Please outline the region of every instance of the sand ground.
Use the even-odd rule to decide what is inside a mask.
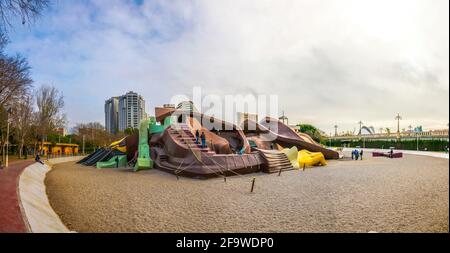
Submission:
[[[357,232],[366,233],[370,231],[383,232],[449,232],[449,161],[444,159],[416,156],[407,156],[403,159],[369,158],[363,161],[332,161],[329,166],[297,171],[284,172],[280,177],[276,174],[269,175],[261,173],[228,178],[226,183],[221,179],[200,180],[176,177],[163,171],[154,170],[135,173],[125,169],[109,169],[101,170],[72,163],[59,164],[47,175],[46,182],[50,203],[70,230],[81,232]],[[255,193],[250,193],[251,179],[256,176]]]

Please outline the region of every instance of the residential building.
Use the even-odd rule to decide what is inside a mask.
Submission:
[[[110,99],[105,102],[105,127],[108,132],[114,134],[120,131],[124,131],[129,128],[139,128],[140,122],[148,117],[145,111],[145,101],[142,96],[134,92],[130,91],[124,95],[116,97]]]
[[[112,134],[116,134],[119,128],[118,124],[119,110],[119,97],[115,97],[108,99],[105,103],[105,127],[106,131]]]

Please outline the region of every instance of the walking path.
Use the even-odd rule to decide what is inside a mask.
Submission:
[[[21,174],[25,168],[34,163],[34,161],[15,161],[7,168],[0,169],[0,233],[23,233],[28,232],[28,226],[24,220],[22,214],[20,204],[20,198],[18,193],[18,189],[19,179]]]
[[[42,165],[31,160],[23,161],[13,161],[8,168],[0,169],[0,233],[52,233],[69,232],[53,210],[48,201],[44,182],[47,172],[51,170],[52,165],[66,162],[75,161],[82,157],[63,157],[46,161],[46,165]]]

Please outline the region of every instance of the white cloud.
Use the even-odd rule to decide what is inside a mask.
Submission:
[[[449,62],[448,1],[399,0],[393,1],[330,0],[276,1],[146,1],[141,5],[134,5],[129,1],[115,1],[96,0],[89,2],[62,1],[29,31],[17,31],[10,50],[22,52],[29,57],[37,83],[53,83],[65,92],[67,99],[67,112],[72,122],[103,119],[103,101],[108,97],[132,90],[142,93],[149,104],[149,109],[168,101],[172,95],[180,93],[189,94],[194,86],[201,85],[205,91],[224,95],[233,92],[247,92],[280,94],[280,108],[285,110],[292,122],[305,121],[316,124],[326,131],[333,131],[333,125],[337,123],[344,129],[353,129],[361,119],[368,125],[394,127],[396,112],[403,114],[406,123],[434,128],[444,127],[448,121]]]

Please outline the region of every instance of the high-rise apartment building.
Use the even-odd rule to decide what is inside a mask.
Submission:
[[[123,131],[128,128],[139,128],[141,120],[145,119],[146,115],[145,108],[145,101],[141,96],[134,92],[131,91],[126,94],[120,97],[119,102],[119,131]]]
[[[119,107],[119,97],[115,97],[108,99],[105,103],[105,127],[107,132],[114,134],[116,134],[119,128],[118,125],[118,119],[119,115],[118,111]]]
[[[115,133],[118,131],[124,131],[129,128],[139,128],[140,122],[147,117],[145,110],[145,100],[138,94],[131,91],[119,97],[114,97],[106,101],[105,106],[105,119],[106,121],[105,126],[107,131],[111,133]]]

